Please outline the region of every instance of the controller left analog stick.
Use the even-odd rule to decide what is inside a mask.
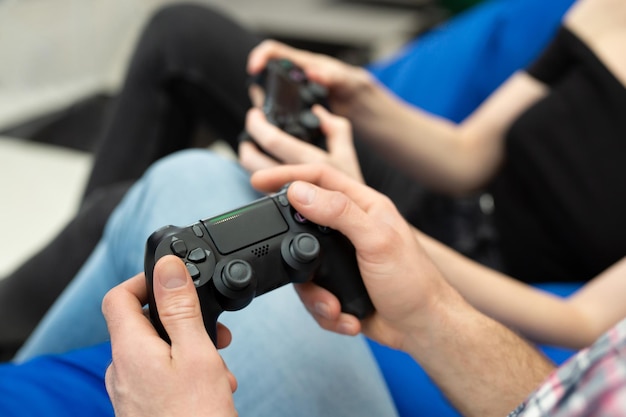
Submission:
[[[229,289],[235,291],[239,291],[245,289],[251,283],[253,274],[251,265],[247,262],[238,258],[227,263],[223,269],[221,275],[221,279],[224,285]]]

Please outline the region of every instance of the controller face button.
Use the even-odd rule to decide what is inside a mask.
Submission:
[[[300,83],[306,80],[306,77],[303,71],[297,68],[292,67],[289,71],[288,75],[291,80]],[[292,65],[294,64],[289,64]]]
[[[299,123],[307,129],[312,130],[320,128],[320,121],[318,117],[311,111],[303,111],[299,117]]]
[[[310,82],[307,86],[307,90],[313,95],[316,97],[316,102],[319,101],[323,100],[324,98],[328,96],[328,91],[326,87],[321,84],[314,82]]]
[[[252,280],[252,268],[249,263],[243,260],[235,259],[226,264],[222,271],[221,278],[224,285],[228,288],[235,291],[243,290],[249,285]]]
[[[200,263],[205,261],[206,259],[206,255],[203,249],[199,248],[196,248],[192,250],[187,258],[189,260],[195,263]]]
[[[294,65],[290,60],[286,59],[281,59],[275,62],[279,63],[277,64],[279,65],[286,70],[288,70],[294,67]]]
[[[192,226],[193,233],[198,237],[202,237],[203,236],[203,232],[201,227],[198,225],[196,224]]]
[[[184,241],[178,239],[172,242],[170,247],[173,253],[178,256],[178,257],[183,258],[187,255],[188,250]]]
[[[318,258],[320,251],[320,243],[316,237],[308,233],[300,233],[292,241],[289,248],[290,253],[296,261],[303,263],[308,263]]]
[[[331,232],[333,230],[327,226],[320,226],[322,225],[318,226],[318,230],[322,233],[327,234]]]
[[[308,223],[308,219],[306,219],[303,215],[298,212],[295,212],[294,214],[294,218],[296,221],[297,222],[301,224],[305,224]]]
[[[185,265],[190,275],[193,280],[197,280],[200,276],[200,271],[196,265],[192,263],[187,262]]]
[[[297,124],[284,124],[286,125],[282,126],[283,130],[290,135],[299,138],[305,138],[307,133],[306,128]]]

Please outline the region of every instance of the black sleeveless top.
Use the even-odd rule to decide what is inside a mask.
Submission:
[[[527,70],[530,74],[551,87],[550,93],[524,113],[511,127],[506,139],[506,159],[501,171],[491,187],[495,203],[495,221],[500,234],[504,269],[514,277],[527,282],[584,281],[593,277],[626,255],[626,89],[583,42],[565,28],[561,28],[555,39],[536,63]]]

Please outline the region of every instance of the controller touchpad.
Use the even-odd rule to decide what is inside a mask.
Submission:
[[[289,227],[279,210],[270,198],[254,205],[246,206],[219,216],[203,221],[219,252],[223,254],[228,254],[280,234],[287,232]]]

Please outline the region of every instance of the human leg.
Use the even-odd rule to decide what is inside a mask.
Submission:
[[[46,315],[44,319],[17,355],[17,361],[42,354],[60,352],[100,342],[107,338],[106,328],[100,310],[100,303],[105,293],[121,281],[142,271],[146,239],[153,231],[167,224],[185,225],[251,201],[260,196],[248,185],[248,175],[233,161],[227,160],[205,150],[187,150],[166,158],[154,164],[142,179],[133,186],[112,215],[106,227],[103,238],[76,277]]]
[[[102,231],[110,214],[117,205],[130,185],[126,184],[118,184],[90,194],[81,206],[77,214],[51,242],[7,276],[0,280],[0,360],[10,359],[17,349],[21,346],[56,299],[79,270],[102,236]]]
[[[304,417],[325,416],[377,416],[393,417],[397,414],[379,369],[362,337],[346,337],[320,329],[303,307],[292,287],[287,286],[258,298],[244,310],[225,315],[223,321],[230,326],[234,337],[231,346],[221,351],[224,360],[238,380],[239,386],[233,398],[240,415],[269,416],[295,415]],[[44,414],[48,416],[85,415],[96,417],[109,417],[113,414],[104,385],[104,372],[111,361],[110,348],[107,344],[73,351],[60,355],[40,356],[24,363],[0,365],[0,414],[7,417]]]
[[[204,6],[188,4],[166,6],[155,14],[143,31],[132,58],[111,119],[97,149],[94,165],[85,193],[118,181],[135,180],[156,160],[177,150],[193,147],[193,130],[201,120],[218,136],[236,146],[236,138],[243,128],[246,112],[250,105],[247,90],[246,62],[248,53],[260,40],[257,36],[240,26],[223,13]]]
[[[320,329],[302,305],[290,285],[256,298],[248,307],[240,311],[222,314],[221,320],[232,329],[234,338],[230,347],[222,351],[225,360],[240,382],[235,402],[243,415],[351,415],[394,416],[395,411],[379,369],[362,337],[345,337]],[[107,337],[100,311],[101,298],[110,287],[143,269],[144,247],[147,235],[164,224],[186,224],[247,202],[259,196],[248,184],[248,176],[235,162],[227,161],[204,150],[188,150],[166,158],[155,165],[129,192],[112,216],[105,232],[105,237],[77,278],[70,286],[19,355],[18,363],[45,352],[60,351],[103,340]]]
[[[24,341],[57,297],[76,274],[100,239],[107,219],[130,185],[158,158],[176,150],[192,146],[192,131],[198,119],[204,119],[216,133],[234,142],[244,123],[245,112],[250,105],[245,88],[245,63],[248,51],[258,42],[257,38],[220,13],[206,7],[184,4],[162,8],[152,19],[142,34],[132,61],[112,119],[95,154],[94,165],[80,210],[69,224],[43,249],[0,282],[0,358],[12,354]],[[58,257],[63,257],[64,261],[59,265]]]
[[[233,333],[233,344],[220,352],[225,361],[238,380],[239,386],[234,397],[239,414],[260,416],[281,415],[316,416],[395,416],[396,411],[377,364],[363,338],[338,335],[319,328],[303,307],[292,287],[287,286],[257,298],[246,308],[237,312],[225,313],[221,321],[230,327]],[[97,348],[81,349],[58,356],[38,357],[14,366],[0,366],[0,412],[20,408],[15,399],[3,394],[20,388],[18,399],[28,395],[34,401],[21,405],[21,411],[48,406],[48,415],[67,415],[58,410],[77,410],[87,402],[84,414],[96,417],[110,415],[102,396],[107,396],[100,380],[111,359],[109,350],[102,346]],[[53,380],[64,383],[62,389],[49,382]]]

